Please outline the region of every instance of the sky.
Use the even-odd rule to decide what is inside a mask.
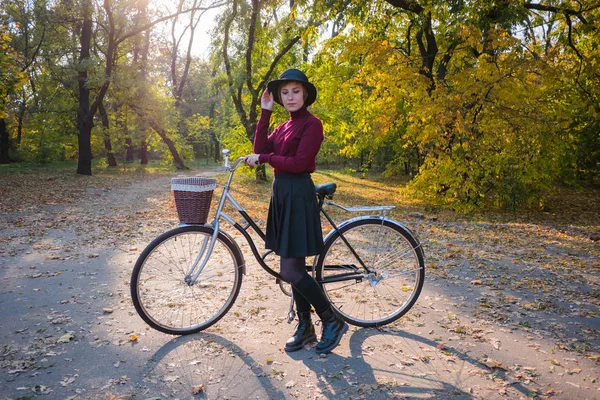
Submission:
[[[212,10],[207,10],[201,18],[200,22],[196,31],[196,36],[194,40],[192,51],[194,55],[206,60],[209,56],[210,38],[209,32],[213,29],[215,25],[214,21],[219,12],[219,9],[210,9]]]

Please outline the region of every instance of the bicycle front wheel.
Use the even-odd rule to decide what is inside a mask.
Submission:
[[[326,295],[342,318],[351,324],[363,327],[373,327],[388,324],[403,316],[415,303],[422,289],[425,275],[423,251],[418,241],[409,230],[394,221],[375,217],[360,218],[343,225],[325,241],[324,250],[317,263],[316,276]]]
[[[180,335],[195,333],[210,327],[226,314],[235,301],[241,287],[243,258],[238,249],[227,236],[219,233],[210,257],[198,277],[194,280],[194,274],[204,258],[197,256],[210,241],[214,231],[212,227],[202,226],[187,226],[176,228],[161,235],[151,242],[138,258],[131,277],[131,297],[136,310],[143,320],[156,330],[169,334]]]

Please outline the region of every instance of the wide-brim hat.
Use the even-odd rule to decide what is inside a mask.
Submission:
[[[267,85],[267,89],[274,96],[274,101],[281,105],[283,105],[279,97],[279,88],[281,84],[293,81],[301,83],[307,91],[308,95],[304,103],[305,107],[313,104],[317,96],[317,88],[311,83],[310,83],[306,75],[302,71],[292,68],[286,70],[280,75],[279,79],[270,81]]]

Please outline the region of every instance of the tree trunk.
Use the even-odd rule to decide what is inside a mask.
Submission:
[[[107,162],[109,167],[116,167],[117,163],[114,154],[112,150],[112,146],[110,136],[109,125],[109,121],[107,113],[105,108],[102,103],[99,106],[99,110],[103,128],[104,142],[106,153]]]
[[[168,137],[166,132],[154,121],[150,119],[149,125],[161,138],[168,147],[171,153],[175,167],[180,170],[188,169],[190,168],[186,167],[177,150],[174,144]]]
[[[219,142],[214,132],[214,131],[211,130],[210,134],[211,140],[214,146],[213,148],[214,150],[214,154],[213,152],[214,157],[214,161],[216,162],[220,161],[221,157],[220,143]]]
[[[87,83],[87,67],[85,62],[89,59],[90,53],[92,30],[92,18],[91,20],[92,7],[91,0],[86,0],[83,5],[83,21],[80,42],[81,46],[79,60],[78,84],[79,88],[79,107],[77,111],[78,143],[78,162],[77,173],[83,175],[92,175],[91,166],[92,157],[91,148],[91,133],[93,125],[93,117],[90,112],[90,92]]]
[[[221,160],[220,144],[215,132],[212,126],[215,120],[216,99],[218,98],[218,90],[215,86],[213,94],[213,99],[210,104],[209,116],[210,120],[211,129],[209,131],[209,136],[211,140],[214,145],[214,161],[217,162]],[[211,76],[215,79],[217,73],[217,69],[215,67],[212,71]]]
[[[112,150],[112,146],[111,142],[110,137],[105,137],[104,141],[106,152],[107,150],[107,162],[109,167],[116,167],[117,163],[116,159]]]
[[[9,138],[9,133],[7,127],[6,121],[4,118],[0,118],[0,164],[8,164],[10,161],[9,156],[9,152],[8,150],[10,141]]]
[[[79,118],[78,127],[79,131],[78,140],[78,161],[77,174],[84,175],[92,175],[91,164],[92,166],[91,137],[91,133],[93,125],[84,114],[85,111],[78,110],[78,120]]]
[[[125,161],[126,162],[133,162],[134,160],[134,148],[132,139],[129,137],[125,139],[126,156]]]
[[[256,168],[255,173],[255,178],[257,182],[266,182],[267,180],[265,164],[262,164]]]
[[[17,124],[17,136],[16,140],[17,146],[20,146],[21,141],[22,137],[22,131],[24,119],[24,117],[27,107],[25,96],[25,94],[23,94],[23,98],[19,107],[19,110]]]
[[[127,127],[122,118],[120,118],[121,114],[120,105],[115,102],[112,107],[113,115],[117,116],[116,117],[116,121],[115,123],[118,130],[128,135]],[[124,162],[128,163],[134,161],[134,149],[133,142],[131,137],[126,137],[125,142],[125,158]]]
[[[141,140],[140,145],[140,153],[139,151],[140,158],[140,164],[143,165],[147,165],[148,163],[148,148],[146,140]]]

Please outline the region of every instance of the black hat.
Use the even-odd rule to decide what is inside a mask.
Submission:
[[[279,79],[270,81],[267,85],[267,89],[274,96],[274,101],[281,105],[283,105],[279,97],[279,86],[283,83],[294,81],[299,82],[304,86],[308,93],[308,95],[303,105],[307,106],[311,105],[316,99],[317,95],[317,91],[314,85],[308,81],[307,76],[302,71],[292,68],[286,70],[280,75]]]

